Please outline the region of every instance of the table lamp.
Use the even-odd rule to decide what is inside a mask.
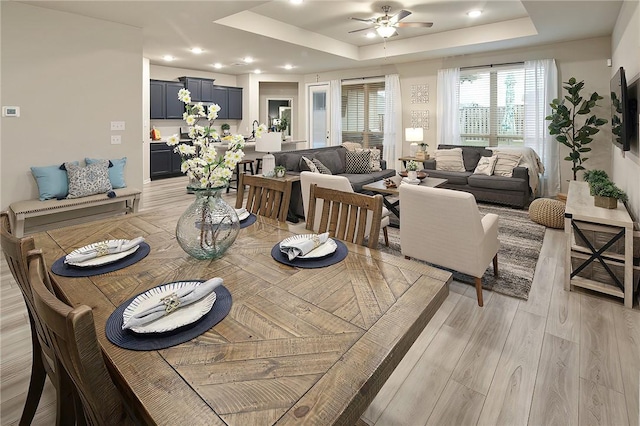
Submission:
[[[423,142],[423,128],[405,128],[405,138],[407,142],[411,142],[410,145],[410,156],[415,157],[418,150],[418,142]]]
[[[281,151],[281,146],[282,136],[280,132],[271,132],[269,133],[265,133],[260,137],[256,139],[255,151],[260,152],[266,152],[262,159],[262,170],[264,176],[272,176],[275,166],[275,157],[270,153]]]

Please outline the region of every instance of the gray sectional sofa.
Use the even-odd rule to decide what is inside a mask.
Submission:
[[[286,151],[274,153],[276,165],[283,166],[287,169],[287,174],[298,174],[302,171],[309,171],[305,163],[301,159],[302,155],[310,159],[316,158],[330,170],[335,175],[344,176],[348,178],[355,192],[362,192],[362,186],[384,178],[394,176],[397,172],[393,169],[386,169],[386,162],[381,159],[381,166],[382,170],[365,174],[349,174],[345,173],[346,163],[346,154],[347,150],[342,146],[329,147],[291,151]],[[290,212],[302,218],[305,216],[300,186],[300,182],[294,182],[292,189],[290,205]]]
[[[465,191],[474,195],[477,201],[482,201],[507,205],[519,208],[523,208],[529,204],[532,195],[529,183],[529,176],[527,167],[515,167],[512,177],[497,176],[493,175],[489,176],[473,173],[482,155],[491,157],[493,152],[483,147],[452,145],[439,145],[438,149],[462,148],[463,159],[466,172],[460,172],[436,170],[436,159],[424,160],[425,171],[431,177],[447,179],[448,183],[440,187],[445,188]]]

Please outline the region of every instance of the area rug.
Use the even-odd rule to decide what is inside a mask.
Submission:
[[[527,300],[541,248],[546,228],[531,221],[527,211],[519,210],[484,204],[477,204],[482,214],[493,213],[499,216],[499,222],[498,236],[500,243],[500,248],[498,254],[498,264],[499,274],[496,278],[493,274],[493,266],[489,266],[482,279],[483,288],[514,297]],[[385,247],[382,235],[377,249],[392,254],[401,256],[399,229],[388,227],[389,247]],[[453,271],[454,280],[472,285],[474,285],[473,277]]]

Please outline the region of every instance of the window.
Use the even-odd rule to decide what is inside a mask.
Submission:
[[[364,147],[381,145],[383,140],[383,129],[385,106],[385,86],[384,81],[370,81],[370,82],[351,84],[343,83],[342,88],[342,140],[362,143]]]
[[[462,71],[460,77],[459,96],[459,111],[461,144],[466,145],[487,146],[510,145],[523,145],[524,131],[524,67],[520,66],[516,68]]]

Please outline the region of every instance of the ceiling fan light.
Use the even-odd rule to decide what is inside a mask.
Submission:
[[[370,31],[366,33],[366,37],[369,38],[373,38],[377,35],[374,32]]]
[[[376,28],[377,33],[382,37],[384,38],[388,38],[392,36],[395,32],[396,30],[394,27],[390,26],[380,26]]]

